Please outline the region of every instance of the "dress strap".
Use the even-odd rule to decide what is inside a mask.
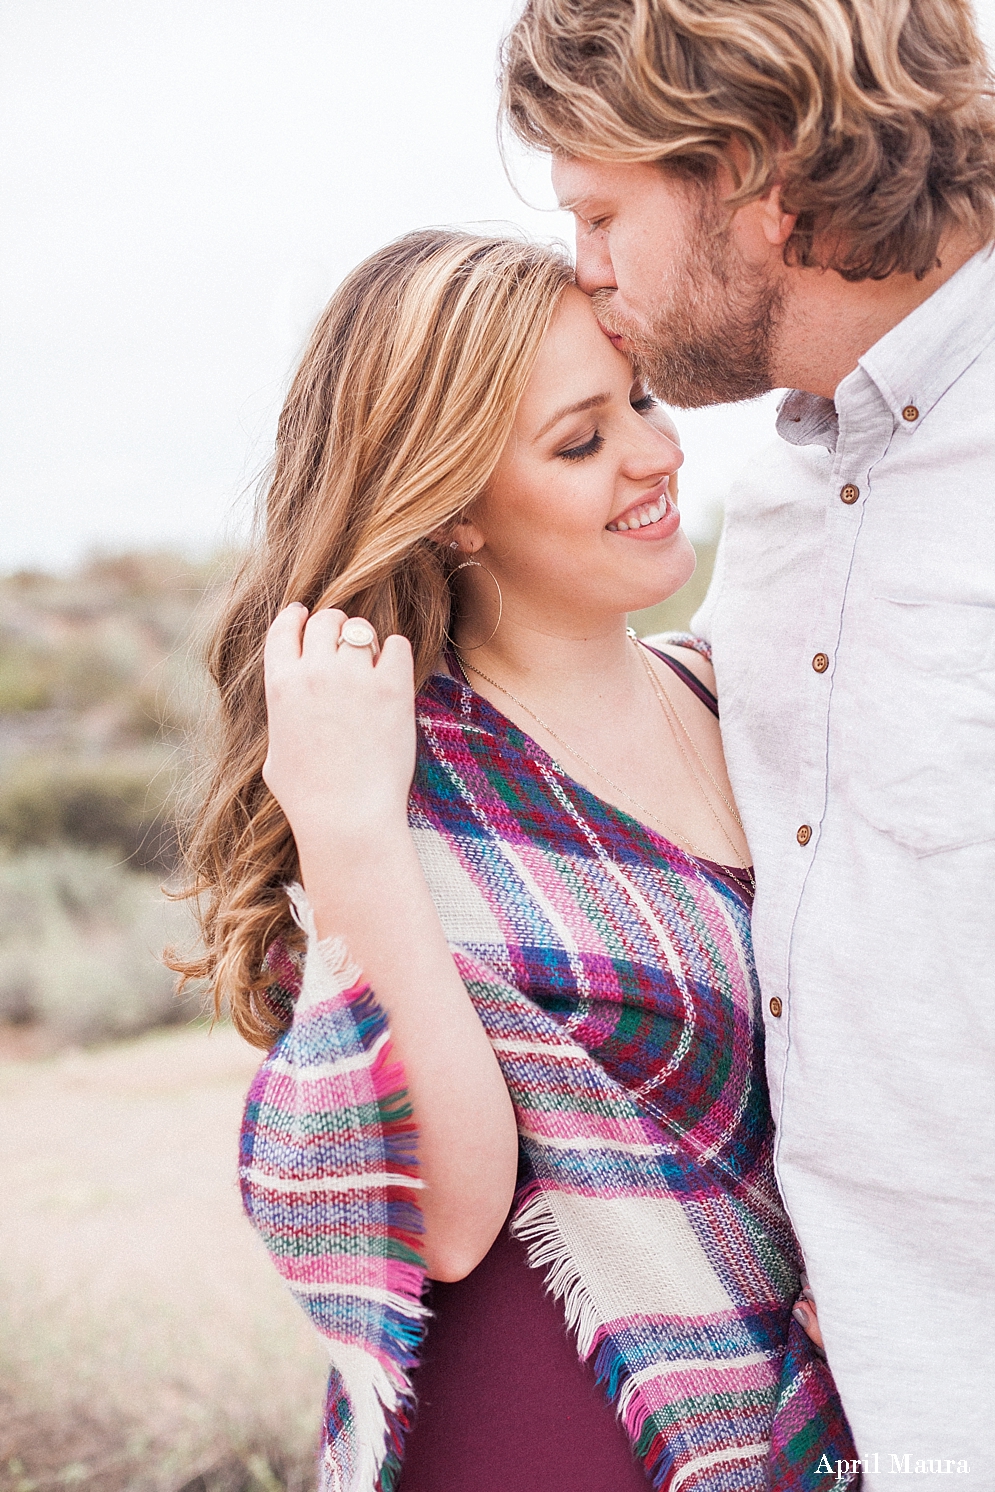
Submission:
[[[656,647],[641,643],[651,652],[673,670],[702,703],[718,718],[719,710],[717,698],[686,665]]]

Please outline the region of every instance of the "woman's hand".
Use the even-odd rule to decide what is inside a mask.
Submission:
[[[265,681],[270,743],[261,775],[287,817],[303,860],[312,846],[323,853],[406,825],[406,805],[415,762],[414,696],[411,647],[404,637],[390,636],[377,656],[374,647],[358,647],[339,641],[346,616],[341,610],[323,609],[310,615],[304,606],[293,602],[274,619],[265,644]]]

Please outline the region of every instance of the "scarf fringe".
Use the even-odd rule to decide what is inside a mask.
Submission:
[[[547,1195],[534,1183],[523,1192],[524,1199],[511,1224],[511,1233],[525,1245],[529,1266],[545,1270],[546,1287],[555,1298],[563,1302],[567,1325],[576,1335],[579,1358],[584,1362],[592,1358],[596,1382],[602,1386],[626,1433],[633,1450],[654,1488],[664,1489],[679,1469],[664,1434],[652,1424],[649,1409],[639,1390],[641,1386],[600,1316],[563,1238]]]
[[[525,1245],[529,1266],[546,1271],[546,1286],[555,1298],[563,1302],[568,1327],[576,1334],[580,1359],[585,1362],[593,1351],[601,1323],[576,1262],[563,1239],[546,1194],[534,1185],[527,1190],[511,1225],[511,1233]]]
[[[313,910],[303,887],[298,882],[285,887],[293,919],[306,936],[308,954],[304,969],[304,974],[296,1009],[303,1012],[327,999],[346,992],[359,985],[363,976],[360,968],[350,957],[345,941],[341,937],[319,940]]]
[[[409,1387],[400,1385],[366,1348],[340,1342],[329,1343],[331,1371],[325,1415],[326,1437],[320,1468],[319,1492],[392,1492],[401,1468],[404,1439],[410,1427],[413,1398]]]
[[[371,1109],[370,1128],[376,1130],[381,1167],[397,1176],[397,1184],[387,1186],[383,1194],[386,1237],[383,1284],[386,1290],[376,1315],[376,1334],[367,1341],[342,1341],[323,1329],[320,1301],[336,1296],[336,1285],[295,1293],[293,1271],[284,1274],[288,1285],[325,1339],[331,1369],[325,1408],[325,1437],[319,1469],[321,1492],[392,1492],[400,1477],[405,1439],[413,1421],[414,1397],[410,1380],[430,1313],[422,1302],[426,1268],[420,1250],[424,1227],[416,1192],[423,1187],[418,1165],[418,1136],[402,1063],[395,1057],[386,1015],[340,937],[318,941],[313,911],[301,885],[286,887],[292,915],[309,942],[294,1009],[293,1036],[306,1043],[327,1012],[348,1008],[351,1031],[367,1057],[362,1067],[362,1088]],[[251,1188],[245,1187],[246,1210],[259,1227]]]
[[[364,1399],[362,1413],[357,1412],[355,1378],[343,1372],[335,1343],[329,1353],[353,1406],[359,1455],[352,1481],[341,1492],[393,1492],[400,1478],[405,1441],[414,1420],[414,1396],[409,1376],[415,1367],[430,1311],[421,1303],[426,1271],[418,1248],[424,1230],[420,1206],[407,1188],[387,1188],[387,1245],[393,1257],[387,1267],[393,1293],[400,1297],[393,1307],[382,1311],[381,1330],[390,1371],[368,1353],[362,1353],[373,1370],[369,1383],[359,1389]],[[417,1159],[417,1133],[402,1064],[394,1056],[390,1039],[377,1052],[368,1070],[378,1107],[384,1158],[391,1168],[410,1176],[413,1187],[422,1188]],[[320,946],[332,963],[332,977],[339,980],[351,975],[350,986],[343,991],[363,1046],[369,1051],[389,1028],[386,1014],[354,964],[350,963],[343,939],[329,940]],[[328,1492],[340,1492],[335,1483],[328,1483]],[[359,1425],[370,1427],[365,1434]]]
[[[637,1458],[641,1461],[654,1487],[661,1487],[673,1463],[658,1432],[647,1438],[643,1430],[649,1412],[639,1398],[639,1387],[631,1383],[632,1376],[619,1349],[608,1335],[561,1233],[547,1195],[533,1184],[510,1225],[513,1235],[525,1245],[530,1267],[546,1270],[546,1286],[555,1298],[563,1302],[567,1325],[575,1333],[580,1360],[587,1361],[595,1354],[593,1365],[597,1382],[602,1385],[625,1430]]]

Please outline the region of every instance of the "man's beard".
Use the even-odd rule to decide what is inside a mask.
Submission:
[[[702,196],[691,250],[671,271],[670,282],[674,291],[670,305],[655,314],[645,329],[625,325],[612,313],[613,290],[597,291],[593,298],[598,319],[610,331],[621,334],[645,385],[669,406],[689,408],[756,398],[776,386],[773,374],[774,343],[784,310],[781,286],[762,269],[747,263],[733,241],[721,209]]]

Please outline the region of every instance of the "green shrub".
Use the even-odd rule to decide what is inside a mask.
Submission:
[[[52,704],[54,692],[54,668],[50,655],[40,648],[0,635],[0,714],[20,714],[46,708]]]
[[[106,855],[62,847],[55,850],[31,850],[0,862],[0,1022],[41,1022],[58,1041],[87,1042],[136,1034],[149,1028],[191,1018],[191,1002],[176,999],[175,978],[159,959],[167,944],[188,942],[193,929],[187,908],[166,901],[154,877],[130,871]]]
[[[168,753],[118,753],[92,760],[55,755],[24,755],[0,779],[0,846],[12,852],[64,843],[111,852],[139,869],[168,868],[174,861],[176,840],[170,810],[173,782]]]

